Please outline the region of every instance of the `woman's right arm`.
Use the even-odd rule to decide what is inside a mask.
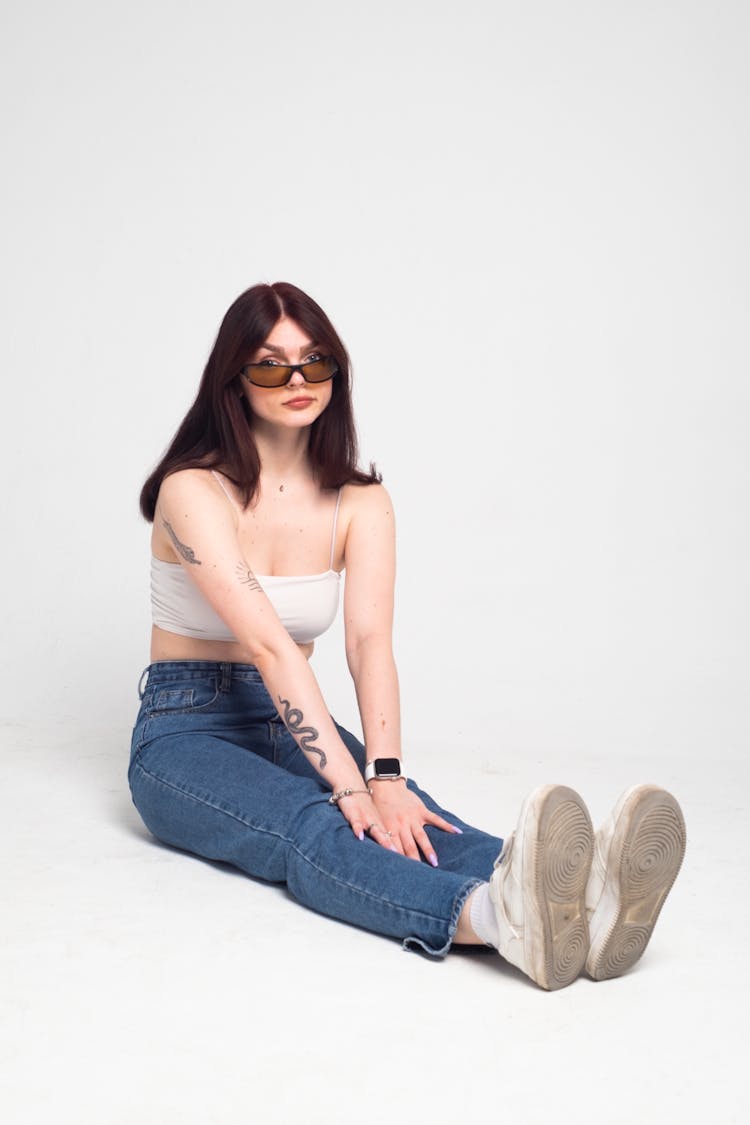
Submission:
[[[284,723],[306,757],[333,791],[366,789],[365,782],[353,758],[337,732],[307,659],[287,632],[243,556],[233,514],[225,499],[217,493],[204,470],[184,470],[166,477],[161,487],[154,520],[167,532],[179,561],[199,589],[250,655]],[[340,801],[340,809],[359,838],[378,817],[371,800],[362,794]],[[390,847],[390,840],[385,836],[376,841]]]

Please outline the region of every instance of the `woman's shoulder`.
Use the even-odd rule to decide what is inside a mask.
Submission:
[[[175,470],[164,477],[160,487],[160,492],[166,491],[170,493],[194,490],[204,491],[208,489],[212,491],[219,487],[216,474],[213,469],[206,468],[193,467]]]
[[[343,519],[346,528],[347,540],[351,540],[351,534],[375,536],[392,533],[395,520],[392,501],[387,489],[380,483],[362,484],[353,483],[345,485],[342,491],[341,507]]]
[[[341,503],[352,516],[361,514],[365,515],[386,512],[391,515],[393,508],[390,495],[382,483],[369,483],[365,484],[349,483],[342,487],[341,494]]]
[[[171,506],[175,504],[206,505],[218,501],[226,505],[226,497],[220,481],[211,469],[200,468],[184,468],[169,474],[162,480],[157,499],[157,509],[161,503]]]

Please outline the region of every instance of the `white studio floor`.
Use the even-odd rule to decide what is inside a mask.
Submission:
[[[687,859],[645,956],[628,976],[598,985],[584,978],[558,993],[545,994],[490,952],[455,952],[439,963],[401,949],[398,943],[325,919],[296,905],[283,889],[255,882],[223,866],[203,862],[152,842],[132,806],[125,782],[128,731],[16,726],[1,728],[0,771],[5,835],[0,1118],[9,1125],[37,1122],[82,1125],[232,1125],[240,1122],[377,1125],[468,1120],[487,1110],[489,1120],[525,1125],[547,1122],[606,1125],[699,1121],[720,1125],[750,1120],[745,1072],[747,1053],[748,864],[745,855],[748,767],[720,761],[605,759],[511,763],[496,771],[467,751],[464,772],[456,778],[440,750],[419,755],[419,782],[466,818],[502,835],[511,830],[524,793],[544,781],[565,782],[582,792],[597,825],[627,784],[651,780],[670,788],[682,802],[688,827]]]

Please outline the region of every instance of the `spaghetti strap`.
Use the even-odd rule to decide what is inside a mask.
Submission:
[[[212,469],[210,471],[214,477],[234,509],[239,512],[239,508],[236,502],[231,495],[222,480],[220,475]]]
[[[342,490],[341,487],[338,492],[333,524],[329,565],[329,571],[333,570],[333,564],[335,548],[336,534],[338,516]]]

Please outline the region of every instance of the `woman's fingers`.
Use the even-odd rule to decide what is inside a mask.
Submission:
[[[378,822],[374,822],[367,828],[367,833],[374,841],[382,846],[395,851],[402,852],[399,839],[395,834],[387,830],[383,825]]]
[[[413,820],[414,809],[395,817],[392,809],[378,809],[373,801],[365,795],[353,794],[339,800],[338,807],[349,823],[353,833],[360,841],[368,837],[380,846],[397,852],[419,862],[423,856],[434,867],[438,867],[438,860],[432,843],[424,828],[426,824],[451,833],[460,833],[460,829],[452,825],[442,817],[421,805],[419,819]]]
[[[349,821],[350,825],[355,836],[361,841],[365,838],[364,826],[361,820],[355,818]]]
[[[338,800],[338,808],[347,820],[355,836],[360,840],[364,840],[367,835],[375,842],[388,849],[402,853],[402,849],[397,835],[389,831],[382,822],[383,818],[377,811],[370,798],[353,794]]]
[[[438,861],[432,843],[421,825],[418,830],[414,832],[414,837],[422,854],[429,863],[434,867],[438,867]]]
[[[430,811],[426,810],[425,822],[453,834],[462,834],[462,830],[458,827],[449,823],[449,822],[437,814]]]
[[[415,831],[413,827],[409,825],[402,825],[399,831],[399,836],[402,847],[402,853],[410,859],[419,860],[420,856],[415,836]]]
[[[360,840],[364,840],[369,820],[367,810],[362,808],[363,803],[357,796],[351,795],[338,801],[337,806],[339,810],[348,822],[354,835]]]
[[[410,859],[421,861],[422,856],[434,867],[438,867],[438,860],[432,843],[420,822],[403,827],[400,834],[404,854]]]

